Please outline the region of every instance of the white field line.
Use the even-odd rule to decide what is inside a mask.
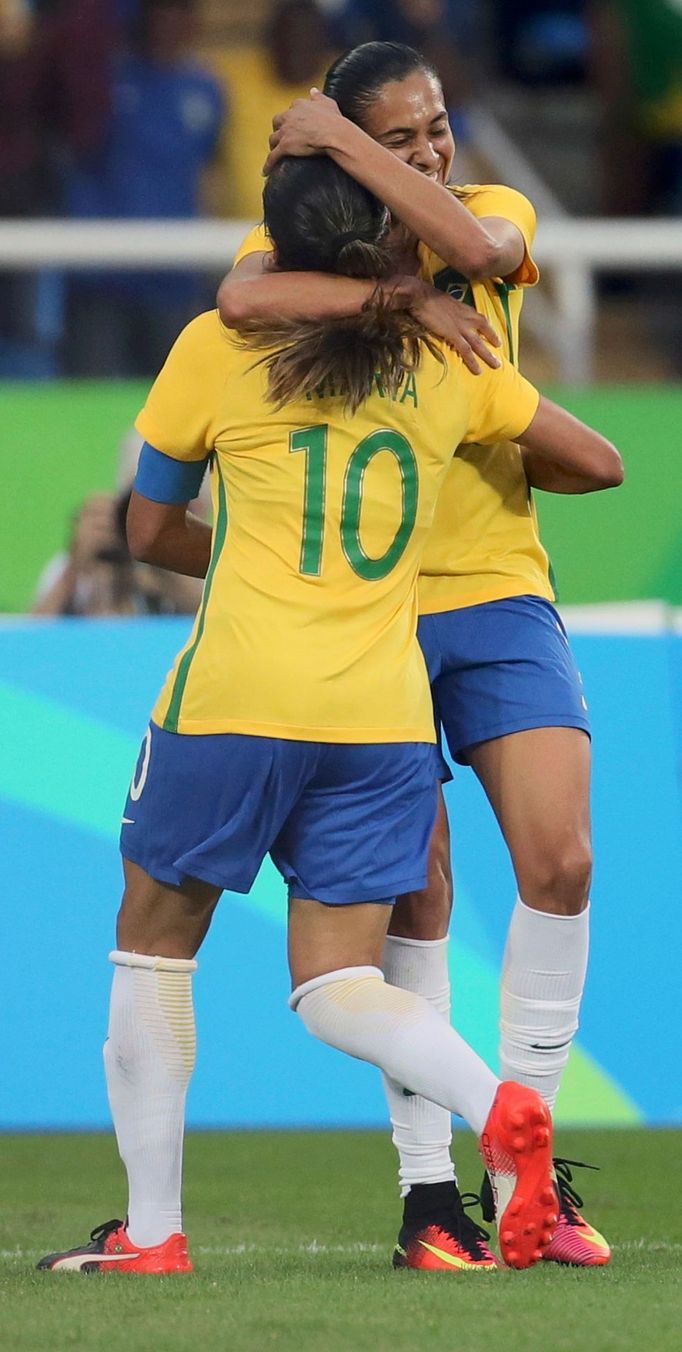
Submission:
[[[192,1246],[192,1252],[205,1255],[224,1257],[251,1255],[285,1256],[302,1255],[338,1255],[355,1256],[365,1254],[389,1254],[390,1246],[373,1243],[358,1242],[351,1244],[329,1245],[313,1240],[306,1244],[283,1246],[260,1245],[253,1243],[242,1243],[232,1246]],[[638,1252],[649,1253],[682,1251],[682,1242],[650,1241],[641,1238],[612,1245],[614,1252]],[[41,1250],[27,1250],[16,1248],[12,1250],[0,1250],[0,1260],[26,1259],[33,1260],[41,1256]]]
[[[192,1246],[192,1252],[215,1256],[238,1256],[263,1254],[292,1255],[297,1254],[314,1255],[318,1254],[351,1255],[388,1252],[387,1246],[373,1243],[357,1242],[353,1244],[326,1245],[314,1240],[305,1244],[280,1246],[262,1245],[251,1243],[242,1243],[232,1246]],[[17,1248],[12,1250],[0,1250],[0,1259],[39,1258],[43,1250],[26,1250]]]

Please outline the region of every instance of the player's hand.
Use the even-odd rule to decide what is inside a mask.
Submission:
[[[308,156],[324,153],[332,142],[335,130],[342,116],[335,101],[314,88],[309,98],[295,100],[288,109],[273,118],[273,131],[269,139],[270,152],[263,167],[263,174],[267,177],[282,156]]]
[[[442,339],[461,356],[464,363],[473,374],[481,374],[479,359],[492,368],[498,368],[502,363],[491,347],[501,347],[501,340],[488,320],[471,306],[435,290],[429,283],[420,287],[416,300],[410,305],[411,311],[430,333]]]

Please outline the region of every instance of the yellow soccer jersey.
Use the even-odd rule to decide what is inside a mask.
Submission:
[[[469,445],[454,459],[436,509],[434,525],[423,554],[419,592],[419,613],[432,613],[521,594],[533,594],[554,600],[547,555],[540,541],[535,510],[518,447],[509,442],[502,446]],[[438,288],[468,302],[487,317],[502,339],[504,354],[518,365],[519,325],[524,287],[536,284],[539,274],[531,255],[536,222],[534,209],[528,199],[516,190],[500,185],[467,185],[459,190],[468,209],[477,217],[503,217],[518,226],[526,244],[526,253],[519,270],[506,280],[491,279],[470,283],[423,245],[419,245],[420,274]],[[250,253],[271,250],[271,243],[262,224],[249,233],[236,256],[235,263]]]
[[[511,442],[495,446],[469,445],[454,459],[438,502],[433,525],[422,559],[419,593],[419,613],[434,613],[521,594],[537,595],[554,600],[548,557],[540,541],[535,510],[518,447]],[[482,186],[470,185],[464,188],[466,206],[478,217],[502,217],[518,225],[526,245],[526,255],[518,271],[506,280],[490,279],[470,283],[420,245],[421,274],[439,288],[471,303],[481,313],[485,315],[503,340],[503,352],[516,366],[518,362],[519,324],[524,287],[535,284],[539,274],[530,254],[535,230],[535,213],[529,201],[515,190],[498,185]]]
[[[429,352],[393,401],[378,386],[353,417],[344,416],[341,399],[330,388],[275,411],[265,398],[266,376],[253,351],[245,351],[212,312],[199,316],[180,334],[136,422],[139,433],[156,449],[177,460],[196,461],[211,455],[214,520],[212,553],[201,604],[190,638],[169,674],[152,716],[165,729],[191,734],[233,732],[327,742],[394,742],[435,740],[427,674],[416,638],[418,567],[438,493],[453,451],[465,439],[490,440],[520,435],[534,416],[539,395],[511,366],[475,377],[445,348],[445,369]]]
[[[273,252],[272,242],[262,222],[253,228],[244,239],[237,252],[233,262],[233,267],[249,254],[260,252]]]

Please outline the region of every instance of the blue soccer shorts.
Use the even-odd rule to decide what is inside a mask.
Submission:
[[[161,882],[179,885],[190,876],[239,893],[248,893],[268,852],[289,886],[290,895],[335,904],[394,901],[397,895],[426,887],[429,842],[435,818],[438,757],[434,745],[421,743],[339,745],[236,734],[188,735],[170,733],[151,723],[144,738],[125,807],[120,840],[121,854]]]
[[[546,599],[525,595],[420,617],[418,632],[431,683],[437,729],[442,729],[453,760],[467,765],[469,750],[478,744],[516,732],[543,727],[574,727],[590,733],[587,705],[580,675],[571,652],[564,626],[556,609]],[[451,778],[443,760],[441,778]]]

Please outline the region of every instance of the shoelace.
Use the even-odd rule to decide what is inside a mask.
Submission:
[[[572,1185],[573,1178],[572,1169],[577,1167],[598,1171],[599,1166],[593,1166],[583,1162],[559,1158],[555,1158],[553,1162],[557,1178],[557,1185],[561,1210],[569,1225],[578,1226],[582,1220],[579,1213],[584,1203],[582,1197]]]
[[[92,1230],[90,1236],[91,1241],[96,1243],[105,1241],[108,1235],[121,1228],[123,1222],[119,1219],[111,1219]]]
[[[489,1255],[483,1250],[489,1248],[490,1233],[480,1226],[466,1213],[469,1208],[481,1205],[481,1199],[479,1195],[473,1192],[460,1194],[456,1204],[457,1236],[460,1243],[475,1257],[484,1258]]]

